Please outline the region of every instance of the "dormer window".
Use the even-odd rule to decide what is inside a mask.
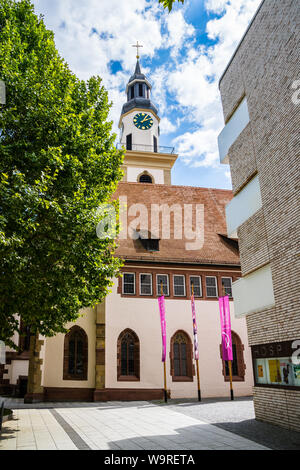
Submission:
[[[144,249],[150,252],[154,252],[159,251],[159,239],[155,238],[154,237],[148,230],[139,230],[137,231],[138,235],[138,239],[139,238]]]

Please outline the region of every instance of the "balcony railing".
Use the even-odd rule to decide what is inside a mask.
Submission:
[[[116,148],[120,149],[125,146],[126,150],[136,151],[140,151],[157,153],[174,154],[175,149],[174,147],[160,146],[149,145],[133,144],[127,146],[127,149],[125,143],[118,143]]]

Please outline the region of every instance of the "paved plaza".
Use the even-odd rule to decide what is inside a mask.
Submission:
[[[248,398],[231,402],[227,400],[205,400],[201,403],[194,401],[179,401],[173,400],[166,404],[159,402],[117,402],[95,403],[47,403],[32,405],[24,405],[21,400],[6,400],[6,406],[14,410],[13,419],[4,423],[0,443],[0,450],[66,450],[184,450],[263,450],[280,448],[293,449],[300,449],[300,434],[254,421],[253,401]]]

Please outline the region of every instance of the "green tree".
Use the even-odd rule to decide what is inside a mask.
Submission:
[[[168,8],[169,12],[171,11],[176,0],[159,0],[159,3],[163,4],[164,9],[165,8]],[[178,2],[184,3],[184,0],[178,0]]]
[[[118,271],[121,262],[114,256],[115,245],[112,236],[100,241],[96,234],[96,226],[102,217],[97,210],[98,206],[108,201],[122,175],[120,168],[123,154],[114,147],[115,135],[111,134],[112,123],[107,121],[110,104],[99,77],[93,77],[86,82],[79,80],[70,70],[55,48],[53,33],[45,28],[42,18],[35,15],[33,6],[29,0],[0,0],[0,79],[5,81],[7,93],[6,104],[0,110],[0,338],[12,346],[11,336],[18,328],[17,314],[21,316],[25,324],[30,326],[32,331],[48,336],[65,331],[64,325],[77,319],[81,308],[94,305],[102,300],[109,290],[111,279]]]

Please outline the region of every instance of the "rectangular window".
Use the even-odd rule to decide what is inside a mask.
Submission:
[[[206,278],[206,296],[209,297],[216,297],[218,296],[217,285],[217,280],[215,276],[207,277]]]
[[[157,139],[154,135],[153,138],[153,143],[154,147],[154,151],[156,154],[158,149],[157,146]]]
[[[150,274],[140,274],[140,295],[152,295],[152,275]]]
[[[222,283],[222,287],[223,285],[225,289],[225,295],[229,295],[227,296],[232,297],[232,278],[230,277],[222,277],[221,279]],[[223,291],[222,294],[223,296]]]
[[[156,278],[157,280],[157,296],[160,296],[161,294],[161,285],[163,289],[163,295],[165,296],[169,296],[169,280],[168,275],[164,274],[157,274]]]
[[[133,85],[130,89],[130,99],[133,99],[134,97],[134,87]]]
[[[184,296],[186,295],[185,290],[185,276],[183,275],[174,275],[173,277],[174,295],[175,296]]]
[[[126,149],[128,150],[132,150],[132,134],[130,134],[126,136]]]
[[[124,273],[123,276],[123,294],[135,295],[135,273]]]
[[[139,96],[142,97],[143,97],[143,84],[139,84]]]
[[[191,296],[192,294],[192,286],[193,284],[194,292],[194,297],[202,297],[202,293],[201,278],[200,276],[190,276],[190,286]]]

